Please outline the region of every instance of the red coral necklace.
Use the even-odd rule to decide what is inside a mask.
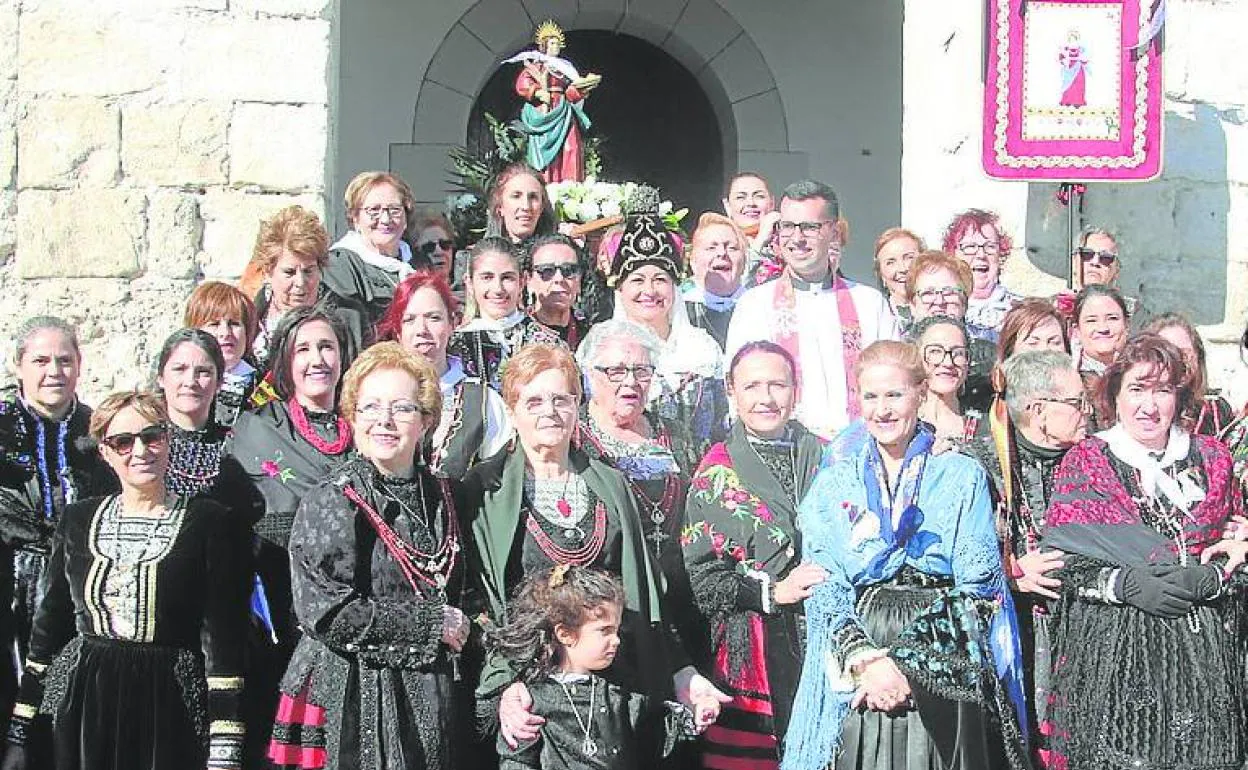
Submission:
[[[351,442],[351,433],[349,424],[340,416],[335,415],[335,424],[337,437],[331,442],[320,437],[310,423],[305,408],[294,397],[286,403],[293,425],[301,437],[321,453],[327,455],[337,455],[345,451]]]

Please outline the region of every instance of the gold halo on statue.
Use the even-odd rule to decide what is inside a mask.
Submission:
[[[557,41],[562,49],[566,45],[566,41],[564,33],[558,24],[552,19],[547,19],[538,26],[535,31],[534,40],[539,50],[544,50],[544,43],[552,39]]]

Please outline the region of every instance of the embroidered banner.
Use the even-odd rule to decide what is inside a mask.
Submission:
[[[1162,166],[1162,56],[1157,33],[1164,18],[1164,0],[989,0],[988,66],[985,94],[983,157],[985,171],[990,177],[1015,180],[1088,181],[1140,181],[1158,177]]]

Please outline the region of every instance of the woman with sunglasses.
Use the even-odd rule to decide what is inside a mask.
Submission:
[[[405,348],[427,359],[438,375],[442,399],[441,417],[426,441],[428,466],[436,475],[460,480],[471,466],[501,450],[511,435],[511,427],[500,395],[478,377],[468,375],[460,358],[448,354],[447,348],[453,329],[453,320],[458,306],[445,279],[431,269],[417,269],[396,288],[394,300],[379,324],[379,339],[397,341]]]
[[[1088,226],[1081,232],[1072,255],[1072,271],[1073,289],[1076,293],[1087,285],[1098,284],[1117,289],[1121,268],[1120,249],[1115,235],[1106,229],[1096,226]],[[1124,296],[1127,310],[1137,329],[1141,327],[1146,318],[1138,299]]]
[[[337,316],[319,307],[292,309],[274,334],[273,385],[279,397],[253,412],[242,413],[227,444],[227,464],[237,466],[232,470],[248,480],[236,493],[233,506],[238,513],[255,521],[256,571],[263,588],[264,607],[257,612],[264,626],[264,639],[253,638],[249,650],[247,708],[252,737],[248,742],[248,762],[262,756],[270,735],[260,726],[270,727],[277,702],[277,685],[300,634],[292,611],[291,570],[287,549],[296,511],[302,498],[346,460],[353,443],[349,425],[338,413],[338,390],[343,370],[348,364],[346,331]]]
[[[580,248],[570,237],[559,234],[536,237],[529,245],[527,251],[527,275],[526,286],[530,301],[530,315],[545,327],[554,332],[574,353],[591,326],[576,309],[581,294],[582,280],[585,274],[586,261]]]
[[[523,281],[522,259],[516,247],[506,239],[487,236],[470,248],[466,283],[468,302],[465,324],[455,331],[450,342],[450,352],[461,360],[469,376],[478,377],[497,390],[500,384],[500,366],[522,346],[535,342],[562,344],[558,335],[520,309]]]
[[[448,283],[454,282],[455,232],[450,222],[444,214],[428,210],[419,214],[415,221],[413,230],[416,234],[415,243],[418,261],[427,263],[434,271],[442,275]]]
[[[165,483],[169,455],[168,418],[162,398],[150,393],[128,392],[111,395],[93,413],[90,432],[122,486],[120,494],[77,501],[65,509],[55,537],[45,579],[46,594],[38,607],[19,701],[9,731],[4,769],[179,768],[241,768],[243,728],[239,713],[249,583],[247,529],[220,505],[204,497],[188,498],[170,493]],[[28,755],[25,746],[36,716],[52,717],[53,758]]]

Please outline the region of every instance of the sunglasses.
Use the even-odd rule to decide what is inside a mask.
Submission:
[[[1103,266],[1109,266],[1115,263],[1118,258],[1118,254],[1107,251],[1099,251],[1084,247],[1077,249],[1077,254],[1083,262],[1088,263],[1096,262]]]
[[[137,432],[126,432],[114,434],[101,438],[100,443],[121,455],[128,455],[133,451],[136,441],[142,441],[145,446],[152,447],[164,444],[168,437],[168,428],[165,424],[161,423],[148,426]]]
[[[582,268],[580,264],[576,263],[562,263],[558,264],[548,264],[534,265],[531,271],[544,281],[553,280],[557,272],[566,279],[570,280],[578,278],[582,275]]]
[[[448,251],[453,250],[454,242],[448,239],[440,239],[427,242],[420,245],[418,249],[421,254],[430,255],[439,250]]]

